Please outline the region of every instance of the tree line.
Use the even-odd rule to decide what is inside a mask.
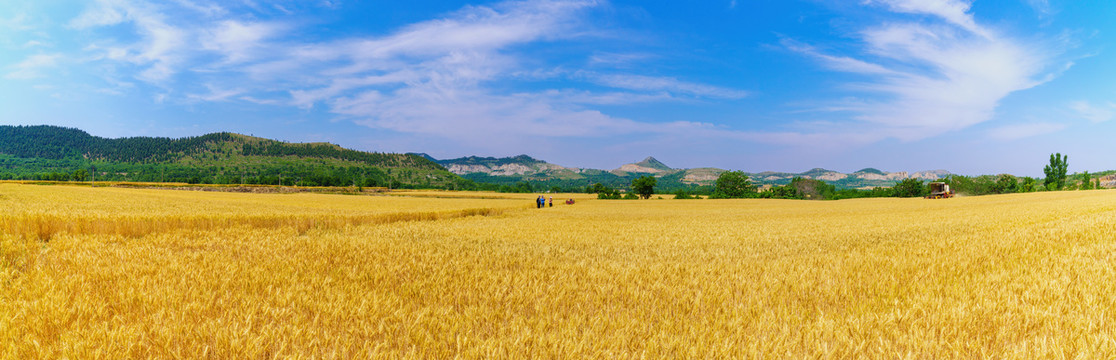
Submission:
[[[204,165],[119,163],[98,161],[93,162],[71,159],[58,160],[17,158],[8,156],[0,156],[0,180],[87,181],[95,179],[99,181],[154,182],[170,182],[196,184],[247,184],[301,186],[348,186],[402,188],[421,188],[471,190],[481,190],[477,184],[448,172],[407,168],[381,168],[377,167],[310,164],[293,161],[278,163],[250,165]]]
[[[727,171],[721,173],[711,191],[704,194],[684,189],[673,191],[674,199],[697,199],[704,195],[710,199],[727,199],[750,198],[834,200],[842,199],[884,197],[922,197],[930,195],[930,184],[921,179],[913,178],[904,179],[891,187],[877,187],[870,189],[838,189],[833,185],[820,180],[795,177],[787,185],[776,185],[761,191],[743,171]],[[1010,174],[974,176],[951,175],[937,181],[947,184],[955,192],[968,195],[982,195],[1067,190],[1086,190],[1102,188],[1100,177],[1094,177],[1087,171],[1076,175],[1077,182],[1068,175],[1068,156],[1057,153],[1050,156],[1049,164],[1044,167],[1045,178],[1019,177]],[[654,193],[655,177],[644,176],[631,181],[632,193],[623,194],[617,189],[597,183],[587,188],[586,192],[597,193],[599,199],[625,199],[648,198]]]

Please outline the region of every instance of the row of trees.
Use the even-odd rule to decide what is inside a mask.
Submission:
[[[177,164],[143,164],[96,162],[91,165],[74,164],[67,160],[23,159],[0,156],[0,180],[86,181],[92,178],[95,169],[97,181],[167,182],[177,182],[195,184],[246,184],[302,186],[425,188],[464,190],[482,190],[478,184],[443,171],[439,171],[405,168],[387,168],[293,163],[257,164],[251,166],[192,166]],[[81,167],[72,171],[67,170],[75,167]]]
[[[920,179],[911,178],[902,180],[890,188],[877,187],[872,189],[847,189],[837,190],[834,185],[819,180],[796,177],[787,184],[760,191],[743,171],[727,171],[721,173],[708,197],[712,199],[754,198],[803,199],[824,199],[828,200],[873,197],[922,197],[930,194],[929,184]],[[1028,177],[1018,177],[1007,174],[995,176],[974,176],[951,175],[939,181],[947,184],[956,192],[971,195],[979,195],[1061,190],[1084,190],[1101,188],[1100,178],[1093,178],[1089,172],[1080,173],[1080,183],[1069,183],[1068,166],[1068,156],[1057,153],[1050,156],[1050,162],[1044,169],[1045,177],[1040,184],[1039,179]],[[631,181],[632,193],[622,196],[620,191],[598,183],[588,188],[586,192],[597,193],[600,199],[622,199],[648,198],[654,193],[655,177],[644,176]],[[674,199],[692,199],[701,197],[691,191],[682,189],[674,192]]]

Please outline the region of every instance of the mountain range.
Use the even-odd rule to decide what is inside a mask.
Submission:
[[[313,186],[342,186],[427,187],[461,189],[494,189],[511,185],[518,191],[549,190],[577,191],[596,183],[616,188],[627,188],[633,179],[647,175],[658,177],[657,191],[663,192],[712,186],[725,168],[673,168],[652,157],[610,169],[598,169],[562,166],[524,155],[501,158],[472,156],[453,159],[436,159],[424,154],[400,154],[357,151],[326,143],[289,143],[232,133],[218,133],[176,139],[168,138],[138,137],[112,139],[93,136],[81,130],[51,126],[0,126],[0,179],[51,180],[72,180],[83,177],[75,171],[85,169],[90,176],[100,180],[244,184],[278,184]],[[870,168],[848,173],[817,168],[801,173],[764,172],[747,174],[759,186],[787,184],[795,177],[821,180],[841,188],[889,187],[904,179],[937,180],[951,174],[943,170],[915,172],[886,172]]]
[[[453,173],[478,182],[503,183],[525,182],[552,184],[556,186],[585,185],[598,182],[609,186],[624,186],[637,176],[651,175],[659,178],[660,187],[672,188],[679,187],[711,186],[725,169],[713,168],[673,168],[652,157],[648,157],[639,162],[624,164],[612,170],[569,167],[553,164],[525,155],[501,158],[472,156],[453,159],[436,159],[424,154],[414,154],[424,157],[441,165]],[[860,188],[887,187],[905,179],[912,178],[928,181],[941,179],[951,174],[945,170],[936,170],[913,172],[885,172],[871,167],[851,173],[845,173],[819,168],[800,173],[769,172],[745,173],[756,183],[762,185],[783,185],[798,177],[821,180],[841,188]]]
[[[725,168],[673,168],[652,157],[609,170],[562,166],[524,155],[502,158],[473,156],[439,160],[424,154],[406,154],[357,151],[326,143],[290,143],[227,132],[180,138],[139,137],[107,138],[93,136],[81,130],[54,126],[0,126],[0,179],[75,181],[90,178],[114,181],[214,183],[223,184],[276,184],[310,186],[358,186],[530,191],[546,190],[581,191],[596,182],[614,188],[627,188],[636,177],[651,175],[658,179],[656,190],[664,193],[682,189],[689,190],[712,186]],[[938,180],[951,175],[949,171],[889,172],[868,168],[849,173],[817,168],[799,173],[773,172],[745,173],[760,187],[788,184],[794,177],[821,180],[841,189],[887,187],[905,179]],[[1092,175],[1104,188],[1116,187],[1116,171],[1103,171]],[[985,175],[979,181],[996,182],[999,176]],[[1072,184],[1089,175],[1071,174]]]

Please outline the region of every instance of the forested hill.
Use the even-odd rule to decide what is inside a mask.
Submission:
[[[81,130],[52,126],[0,126],[0,153],[27,158],[60,159],[78,157],[95,160],[126,162],[174,162],[207,154],[218,154],[279,157],[289,156],[323,158],[365,163],[369,165],[381,167],[401,167],[434,170],[445,170],[434,162],[419,156],[388,153],[373,153],[344,149],[337,145],[321,143],[295,144],[225,132],[185,138],[137,137],[110,139],[93,136]]]
[[[425,187],[459,187],[468,182],[450,173],[440,165],[421,156],[406,154],[361,152],[326,143],[288,143],[232,133],[217,133],[185,138],[136,137],[112,139],[93,136],[81,130],[54,126],[0,126],[0,179],[57,180],[60,174],[97,168],[98,176],[105,180],[205,182],[210,183],[275,183],[332,186],[347,185]]]

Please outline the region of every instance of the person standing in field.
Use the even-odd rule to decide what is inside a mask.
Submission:
[[[553,198],[551,195],[548,200],[548,203],[549,207],[553,207]]]
[[[540,196],[536,199],[536,204],[537,208],[542,208],[543,206],[544,199],[542,195],[538,195]]]

